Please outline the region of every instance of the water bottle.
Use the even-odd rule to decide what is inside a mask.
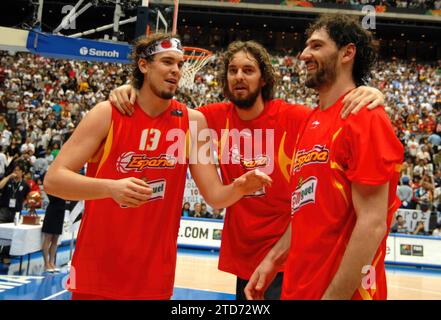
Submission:
[[[14,221],[14,225],[17,226],[19,225],[20,217],[20,212],[16,212],[15,214]]]

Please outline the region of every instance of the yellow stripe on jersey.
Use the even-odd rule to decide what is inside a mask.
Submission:
[[[341,132],[342,130],[342,128],[339,128],[334,134],[332,138],[332,145],[336,139]]]
[[[349,206],[349,202],[348,197],[342,184],[339,182],[334,178],[333,183],[334,187],[338,189],[342,195],[345,202],[347,206]],[[329,149],[331,150],[333,149],[333,145],[335,141],[340,134],[342,130],[341,126],[337,131],[333,134],[330,147]],[[331,169],[342,171],[344,171],[340,164],[336,162],[331,160],[330,165]]]
[[[331,169],[334,169],[339,170],[343,172],[344,171],[342,167],[336,162],[331,160]]]
[[[97,176],[100,171],[100,170],[109,156],[112,146],[113,142],[114,122],[112,121],[106,140],[104,147],[104,152],[100,162],[97,170],[96,175]]]
[[[187,162],[189,162],[191,146],[190,132],[189,128],[186,132],[185,142],[186,140],[185,150],[186,158]]]
[[[358,291],[363,300],[373,300],[372,296],[370,294],[367,290],[362,287],[360,287],[359,286]]]
[[[395,171],[399,173],[400,173],[402,168],[402,164],[397,164],[395,167]]]
[[[334,187],[338,189],[342,195],[344,200],[345,200],[346,205],[349,206],[348,196],[347,196],[343,186],[341,183],[334,179],[333,183]]]
[[[284,149],[284,145],[286,136],[286,132],[284,132],[279,146],[278,157],[278,164],[283,175],[288,182],[290,181],[290,172],[288,168],[291,165],[292,159],[287,156]]]

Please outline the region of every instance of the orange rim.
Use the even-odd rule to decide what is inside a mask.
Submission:
[[[197,60],[204,59],[213,55],[214,54],[210,51],[202,48],[194,47],[185,47],[187,46],[183,47],[184,51],[184,57],[186,59],[192,58]],[[194,52],[201,53],[204,55],[193,55],[185,54],[185,53],[189,53]]]

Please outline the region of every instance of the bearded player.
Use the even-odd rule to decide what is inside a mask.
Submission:
[[[305,62],[307,74],[306,85],[318,91],[320,104],[309,116],[299,134],[293,158],[291,185],[292,236],[290,252],[286,263],[282,299],[387,299],[386,277],[384,263],[387,236],[394,212],[399,208],[400,202],[396,195],[396,191],[404,150],[396,136],[386,112],[380,107],[368,113],[365,109],[347,119],[340,119],[343,98],[358,85],[366,81],[376,57],[371,34],[362,28],[359,22],[352,18],[342,15],[325,15],[320,18],[308,29],[306,47],[299,58]],[[265,290],[277,273],[277,267],[265,265],[257,269],[245,290],[248,299],[263,299]]]

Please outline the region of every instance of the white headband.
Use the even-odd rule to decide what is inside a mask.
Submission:
[[[155,43],[147,47],[141,55],[141,57],[145,58],[161,52],[173,51],[178,52],[182,54],[184,54],[183,48],[179,39],[175,38],[171,38],[169,39],[165,39],[156,41]]]

